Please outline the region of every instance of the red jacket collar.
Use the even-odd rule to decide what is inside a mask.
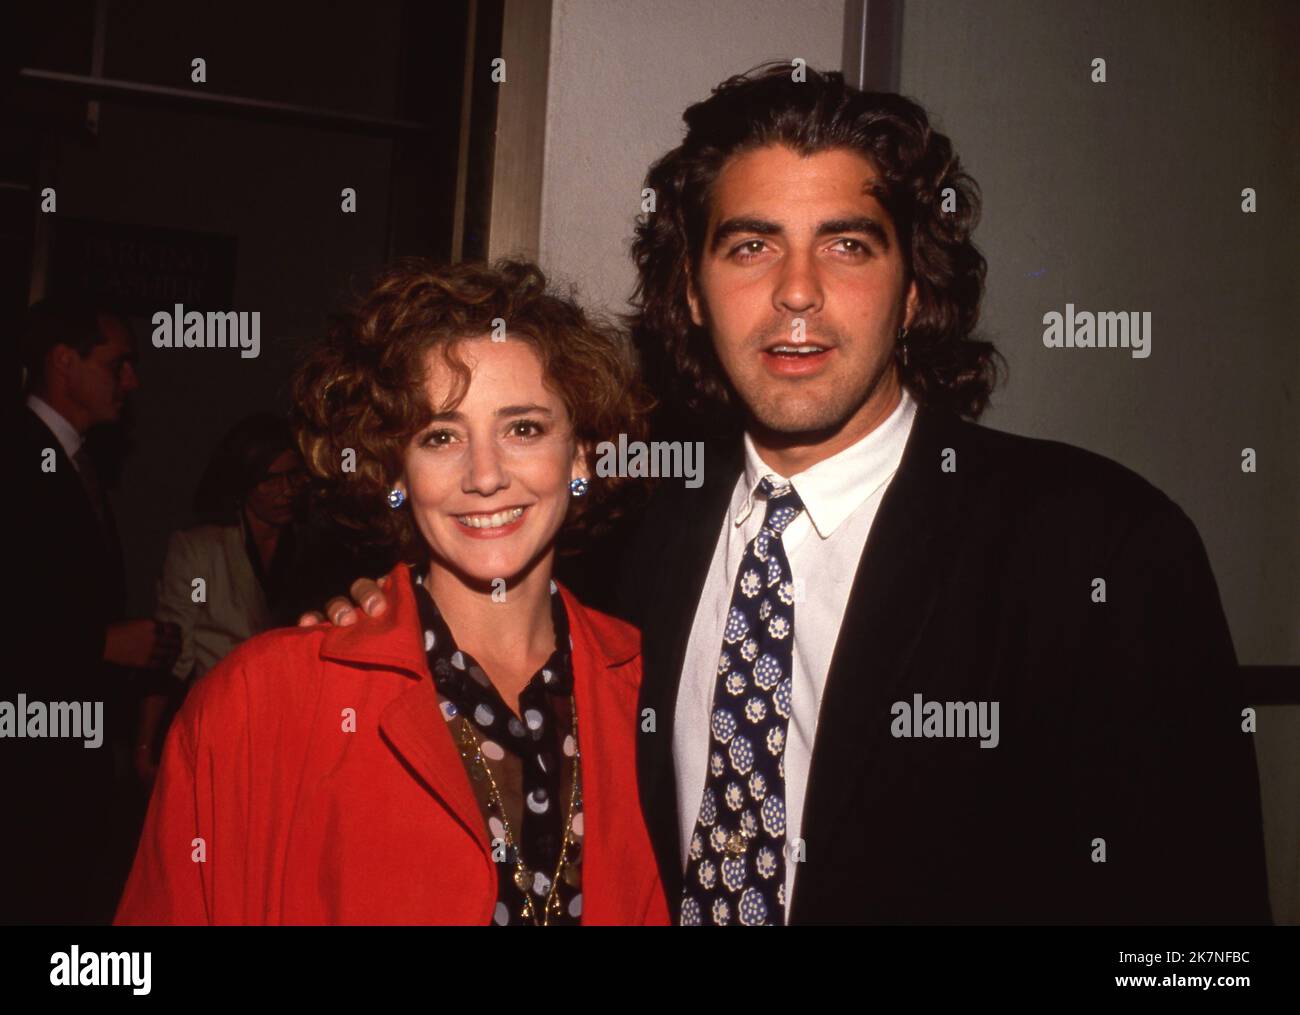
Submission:
[[[329,625],[321,644],[320,657],[346,662],[391,667],[419,678],[428,672],[427,658],[420,635],[418,610],[408,564],[398,564],[389,574],[386,589],[390,608],[376,618],[362,613],[357,623],[344,627]],[[557,582],[568,615],[574,652],[598,659],[611,668],[627,662],[639,654],[639,637],[635,630],[587,610],[562,583]]]

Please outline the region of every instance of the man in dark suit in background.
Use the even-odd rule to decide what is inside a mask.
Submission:
[[[13,817],[4,837],[6,884],[0,896],[0,918],[9,923],[66,923],[109,922],[123,876],[114,810],[129,770],[130,711],[124,686],[131,669],[167,668],[180,645],[171,626],[125,618],[125,575],[116,526],[98,470],[85,444],[88,430],[117,422],[137,385],[135,340],[124,318],[86,301],[51,299],[30,307],[22,342],[26,402],[10,414],[15,456],[9,469],[21,521],[10,535],[31,593],[19,604],[18,651],[6,668],[3,700],[16,703],[22,693],[28,702],[102,702],[105,726],[100,746],[88,748],[76,739],[29,738],[0,740],[5,766],[6,811]]]
[[[1208,561],[1193,523],[1168,498],[1130,471],[1086,451],[977,427],[996,376],[993,346],[973,338],[986,265],[969,238],[979,216],[979,191],[921,108],[896,94],[863,94],[831,75],[780,64],[727,82],[685,113],[687,137],[648,173],[657,208],[640,221],[633,251],[639,274],[633,330],[650,383],[667,403],[656,437],[708,441],[704,485],[661,482],[622,571],[623,613],[644,632],[638,788],[671,907],[680,923],[1189,923],[1269,923],[1258,782],[1233,647]],[[359,581],[352,596],[372,612],[383,600],[377,586]]]

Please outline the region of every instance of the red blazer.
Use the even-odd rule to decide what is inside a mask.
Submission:
[[[378,618],[362,616],[356,625],[273,630],[242,644],[196,684],[169,732],[137,854],[114,923],[125,924],[490,924],[499,884],[486,828],[458,751],[438,709],[407,568],[401,564],[390,573],[389,609]],[[584,797],[583,924],[668,924],[668,912],[640,807],[635,772],[636,707],[641,668],[639,633],[626,623],[584,607],[561,585],[570,625]],[[345,710],[355,710],[355,732],[345,732]]]

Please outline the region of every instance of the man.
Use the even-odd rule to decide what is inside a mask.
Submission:
[[[88,430],[118,421],[132,392],[138,388],[133,337],[123,318],[86,302],[50,299],[30,307],[22,343],[26,400],[10,417],[16,458],[9,467],[25,522],[12,534],[23,574],[33,587],[19,606],[18,644],[0,699],[16,703],[20,693],[30,702],[101,702],[107,726],[99,746],[88,748],[78,739],[15,738],[0,742],[6,767],[6,786],[16,817],[4,838],[11,878],[0,905],[0,918],[11,923],[65,923],[108,922],[124,875],[113,836],[113,794],[128,766],[113,753],[127,750],[122,688],[128,668],[167,667],[179,646],[173,626],[125,618],[125,578],[116,527],[98,472],[85,443]]]
[[[978,190],[920,107],[897,95],[858,93],[834,73],[793,80],[789,66],[775,65],[725,83],[685,114],[687,137],[649,171],[658,209],[639,223],[633,254],[639,273],[633,333],[678,434],[712,434],[702,488],[665,483],[651,503],[622,576],[627,616],[642,628],[644,661],[638,765],[641,799],[674,915],[680,923],[1268,923],[1257,778],[1230,635],[1196,528],[1163,494],[1120,466],[1080,450],[976,427],[995,378],[994,348],[973,338],[986,265],[969,238],[979,214]],[[353,596],[374,608],[379,590],[359,582]]]

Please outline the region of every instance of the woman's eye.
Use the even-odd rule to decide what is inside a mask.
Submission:
[[[436,430],[429,433],[424,440],[425,446],[443,446],[449,443],[454,439],[454,435],[448,430]]]
[[[535,421],[529,420],[519,420],[511,425],[511,433],[516,436],[525,437],[537,436],[544,432],[544,428],[540,424]]]

